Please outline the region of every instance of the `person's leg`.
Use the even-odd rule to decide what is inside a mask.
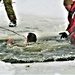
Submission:
[[[6,12],[7,12],[7,15],[10,21],[11,22],[9,26],[12,27],[16,26],[16,17],[15,13],[13,9],[12,2],[12,0],[3,0]]]

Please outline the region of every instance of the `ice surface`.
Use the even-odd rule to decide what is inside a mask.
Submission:
[[[20,64],[13,64],[5,63],[1,61],[0,62],[0,75],[74,75],[75,73],[74,68],[75,70],[75,61],[71,61],[59,62],[53,62],[39,63],[34,63]]]

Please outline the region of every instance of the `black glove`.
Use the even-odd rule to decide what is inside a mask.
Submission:
[[[62,32],[58,34],[61,35],[61,40],[63,38],[67,38],[68,36],[66,32]]]

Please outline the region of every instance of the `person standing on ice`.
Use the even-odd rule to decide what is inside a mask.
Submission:
[[[75,13],[74,15],[75,9],[75,1],[73,0],[64,0],[64,5],[66,9],[68,12],[68,18],[69,24],[66,30],[66,32],[63,32],[59,33],[61,36],[61,38],[67,38],[68,36],[69,35],[73,33],[74,31],[75,33]],[[74,35],[75,37],[75,34]]]
[[[7,13],[7,15],[10,21],[9,26],[10,27],[16,27],[17,23],[16,22],[17,19],[16,18],[15,12],[14,12],[12,4],[12,0],[3,0],[3,1],[5,8],[5,9]],[[2,0],[0,0],[0,1],[1,1]]]

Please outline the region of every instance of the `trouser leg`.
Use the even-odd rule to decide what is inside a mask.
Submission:
[[[7,12],[7,15],[10,21],[16,21],[16,17],[15,13],[13,9],[12,2],[12,0],[3,0],[6,12]]]

